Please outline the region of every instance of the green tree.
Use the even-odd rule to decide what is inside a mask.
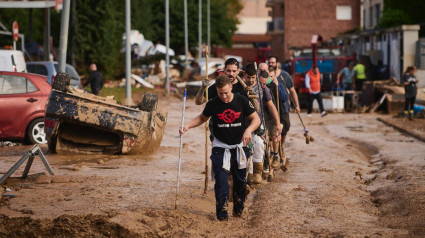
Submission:
[[[223,45],[230,47],[232,43],[232,35],[236,32],[239,22],[236,16],[242,10],[242,6],[239,0],[212,0],[210,3],[210,11],[211,23],[210,27],[211,31],[211,44],[216,45]],[[184,54],[184,8],[183,1],[179,0],[169,0],[170,10],[170,47],[174,49],[178,54]],[[153,16],[152,22],[157,23],[157,26],[150,35],[152,42],[158,42],[165,43],[165,6],[164,1],[152,1],[152,12],[156,12]],[[189,45],[196,48],[198,45],[198,0],[187,0],[188,26],[188,37]],[[207,42],[207,5],[205,0],[204,0],[202,6],[202,36],[203,42]],[[145,28],[139,30],[144,32]],[[146,34],[144,38],[148,38]]]
[[[392,27],[401,25],[406,24],[416,24],[425,22],[425,16],[423,13],[423,9],[425,9],[425,1],[409,0],[384,0],[384,8],[382,17],[381,22],[379,26],[382,27]]]
[[[75,11],[71,11],[70,27],[68,43],[67,63],[71,63],[71,49],[74,50],[75,59],[77,71],[81,74],[87,74],[89,64],[94,62],[103,73],[106,79],[111,79],[123,74],[125,66],[124,54],[120,52],[122,45],[122,36],[125,31],[125,2],[113,0],[72,0],[71,4]],[[165,45],[165,0],[131,0],[131,21],[132,29],[136,29],[143,33],[145,38],[155,43],[159,42]],[[242,8],[240,0],[211,0],[211,44],[216,45],[224,45],[228,47],[232,45],[232,37],[237,29],[238,20],[236,17]],[[184,54],[184,13],[182,0],[169,0],[170,6],[170,46],[179,54]],[[29,9],[0,9],[0,21],[11,28],[13,20],[19,20],[20,32],[25,34],[27,43],[29,43],[30,25]],[[188,32],[189,44],[195,52],[198,44],[198,0],[188,0]],[[44,9],[32,9],[33,15],[31,20],[33,27],[32,40],[42,45],[43,43]],[[51,34],[55,48],[59,48],[61,13],[51,10]],[[203,0],[203,17],[202,22],[203,36],[203,42],[207,42],[207,7],[206,0]],[[0,44],[12,44],[10,37],[0,36]]]

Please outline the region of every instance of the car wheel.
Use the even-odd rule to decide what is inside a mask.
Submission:
[[[42,118],[38,118],[30,123],[30,124],[27,131],[27,137],[30,144],[43,144],[47,143],[46,135],[44,131],[44,119]]]
[[[145,94],[142,100],[141,106],[140,110],[150,112],[156,110],[158,102],[158,96],[155,94],[149,93],[145,93]]]
[[[67,86],[70,84],[70,75],[66,73],[61,72],[57,74],[52,84],[52,89],[54,89],[60,91],[65,91]]]

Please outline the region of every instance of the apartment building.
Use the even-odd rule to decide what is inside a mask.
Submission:
[[[348,31],[360,28],[360,0],[267,0],[266,5],[270,10],[269,15],[272,15],[272,21],[268,22],[267,34],[271,36],[271,45],[274,55],[278,56],[282,61],[290,58],[292,47],[297,47],[310,46],[312,35],[317,34],[321,35],[324,41],[330,40],[331,38]]]

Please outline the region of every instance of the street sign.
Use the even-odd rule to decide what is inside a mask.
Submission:
[[[19,29],[17,21],[14,21],[13,24],[12,29],[13,35],[13,39],[15,42],[18,41],[19,33]]]
[[[54,8],[57,12],[63,9],[63,0],[55,0],[55,6]]]

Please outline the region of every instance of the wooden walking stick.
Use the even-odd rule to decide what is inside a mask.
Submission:
[[[257,64],[258,63],[254,62],[255,69],[257,73],[256,73],[258,93],[260,104],[261,112],[262,110],[261,117],[261,125],[262,125],[265,132],[264,136],[265,146],[266,146],[264,162],[264,167],[266,167],[270,170],[267,177],[267,181],[271,182],[272,181],[273,173],[273,168],[271,168],[270,154],[269,143],[267,134],[268,134],[265,123],[264,114],[265,112],[263,102],[263,92],[264,94],[263,88],[259,80],[259,75],[258,71]]]
[[[208,184],[208,151],[209,127],[209,120],[207,120],[207,121],[205,124],[205,179],[204,194],[207,194]],[[208,47],[207,45],[205,50],[206,56],[206,78],[207,84],[206,89],[207,87],[206,94],[206,102],[208,102],[208,88],[209,84],[208,65],[208,56],[209,54]]]
[[[309,143],[314,141],[314,138],[310,135],[309,131],[305,126],[299,112],[296,111],[297,114],[299,118],[304,129],[304,135],[306,139],[306,144],[310,144]],[[295,105],[295,102],[287,87],[285,82],[283,78],[281,78],[281,79],[283,83],[289,98],[294,105]]]
[[[180,145],[179,150],[178,167],[177,182],[176,191],[175,208],[176,210],[177,208],[178,193],[179,185],[180,174],[181,164],[181,159],[182,147],[183,135],[180,135]],[[182,113],[181,128],[183,131],[184,121],[185,103],[186,101],[187,89],[185,89],[184,92],[183,106]]]
[[[284,152],[283,148],[282,141],[277,142],[280,144],[278,146],[280,158],[284,157],[283,159],[282,166],[280,167],[283,172],[286,172],[287,170],[287,158],[288,157],[284,156]],[[276,102],[277,100],[277,106],[279,121],[280,123],[280,103],[279,90],[278,86],[279,88],[279,82],[276,86],[276,93],[277,97]],[[276,79],[278,82],[277,78]]]

